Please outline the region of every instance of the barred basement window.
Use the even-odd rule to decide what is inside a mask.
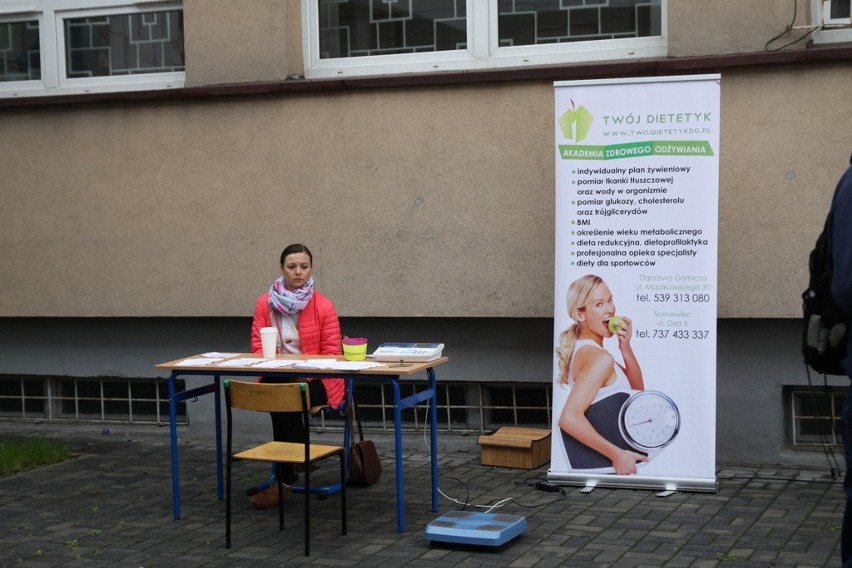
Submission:
[[[837,387],[800,387],[785,387],[785,398],[789,404],[791,423],[791,442],[793,446],[804,447],[841,446],[840,431],[840,423],[843,400],[845,396],[845,389]]]
[[[0,377],[0,420],[46,421],[53,422],[169,424],[168,383],[167,379],[83,378],[55,377],[25,377],[5,375]],[[182,403],[177,406],[177,419],[180,424],[187,424],[186,406]],[[176,386],[178,392],[185,390],[185,382],[178,380]]]
[[[486,432],[505,425],[549,428],[551,423],[551,385],[538,383],[499,383],[491,384],[438,382],[438,426],[440,430],[460,432]],[[389,384],[361,382],[355,386],[360,415],[367,426],[384,430],[393,430],[393,395]],[[410,430],[420,431],[428,421],[428,406],[424,403],[413,408],[405,409],[402,414],[403,423]],[[401,398],[411,395],[422,387],[422,383],[400,383]]]
[[[124,423],[165,425],[169,423],[168,380],[163,378],[150,379],[44,377],[0,375],[0,420],[94,423]],[[438,382],[438,428],[442,431],[481,433],[506,425],[549,428],[551,423],[551,383],[497,383],[493,384]],[[356,385],[356,394],[362,419],[367,429],[393,431],[393,397],[390,384],[377,382],[361,382]],[[428,423],[428,407],[425,402],[403,411],[403,426],[410,431],[422,431]],[[322,413],[315,426],[320,431],[343,430],[343,418],[338,412]],[[401,397],[409,396],[422,389],[422,381],[400,383]],[[178,424],[188,424],[186,405],[183,401],[177,405]],[[177,392],[185,391],[185,382],[177,380]]]

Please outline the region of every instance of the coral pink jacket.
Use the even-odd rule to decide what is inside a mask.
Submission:
[[[299,316],[297,324],[302,353],[309,354],[340,355],[342,351],[340,327],[336,309],[330,300],[315,290],[312,298]],[[270,309],[268,301],[268,294],[263,294],[256,303],[251,331],[251,352],[262,353],[262,346],[259,329],[271,326]],[[343,400],[345,393],[345,383],[343,379],[321,379],[328,395],[328,405],[336,409]]]

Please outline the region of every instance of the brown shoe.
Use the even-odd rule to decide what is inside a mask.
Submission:
[[[276,507],[278,503],[278,486],[276,482],[268,488],[249,497],[250,502],[256,509],[266,509]],[[285,484],[283,487],[283,500],[287,501],[291,494],[292,490],[291,486]]]

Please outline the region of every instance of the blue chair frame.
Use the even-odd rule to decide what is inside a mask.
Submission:
[[[321,410],[325,414],[341,413],[344,417],[344,424],[343,447],[348,448],[345,457],[346,478],[348,481],[349,461],[348,447],[350,447],[351,425],[348,415],[348,410],[351,406],[352,391],[355,382],[351,379],[344,379],[346,383],[344,401],[336,408],[325,407]],[[312,494],[316,494],[319,500],[326,500],[332,495],[342,490],[340,481],[330,485],[309,487],[308,491]],[[251,496],[266,490],[277,483],[277,468],[273,464],[269,477],[264,481],[246,490],[246,495]],[[293,493],[301,494],[305,492],[305,487],[301,485],[293,485],[292,489]]]

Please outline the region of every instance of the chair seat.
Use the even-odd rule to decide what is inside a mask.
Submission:
[[[271,441],[238,453],[232,456],[236,459],[284,463],[304,463],[305,446],[301,443]],[[337,446],[310,444],[310,462],[315,461],[343,453],[343,447]]]

